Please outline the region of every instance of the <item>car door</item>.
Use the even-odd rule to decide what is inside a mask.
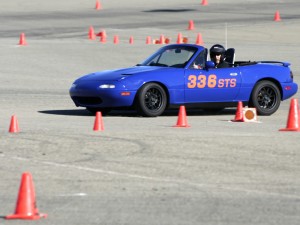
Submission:
[[[200,69],[196,69],[190,68],[185,71],[185,103],[210,102],[230,102],[234,100],[238,93],[240,89],[241,83],[241,76],[239,68],[231,67],[227,68],[222,68]]]

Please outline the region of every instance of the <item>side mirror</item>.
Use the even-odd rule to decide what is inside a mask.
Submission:
[[[214,68],[215,68],[215,63],[212,61],[207,61],[205,64],[205,66],[207,69]]]

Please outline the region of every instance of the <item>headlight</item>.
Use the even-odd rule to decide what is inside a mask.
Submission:
[[[99,88],[104,89],[110,89],[108,88],[112,89],[110,88],[115,88],[115,85],[111,84],[103,84],[99,86]]]

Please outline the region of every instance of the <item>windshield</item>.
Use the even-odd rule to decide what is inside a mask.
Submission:
[[[141,64],[139,65],[148,66],[154,66],[169,67],[184,68],[193,55],[199,50],[195,47],[187,46],[169,46],[167,47],[161,48],[159,51],[154,54]]]

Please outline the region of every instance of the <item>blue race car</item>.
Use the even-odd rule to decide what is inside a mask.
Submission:
[[[207,60],[208,51],[205,47],[191,44],[171,44],[161,48],[142,63],[129,68],[92,73],[75,80],[70,89],[70,95],[76,106],[84,107],[91,112],[100,111],[104,114],[113,109],[128,108],[135,108],[140,115],[151,117],[159,116],[168,108],[176,107],[182,105],[210,110],[220,110],[226,107],[236,107],[239,100],[250,107],[255,107],[259,115],[270,115],[277,111],[282,100],[288,99],[297,92],[298,86],[293,80],[293,74],[287,62],[267,61],[234,61],[235,50],[231,48],[226,50],[224,59],[230,66],[226,68],[215,68],[214,62]]]

